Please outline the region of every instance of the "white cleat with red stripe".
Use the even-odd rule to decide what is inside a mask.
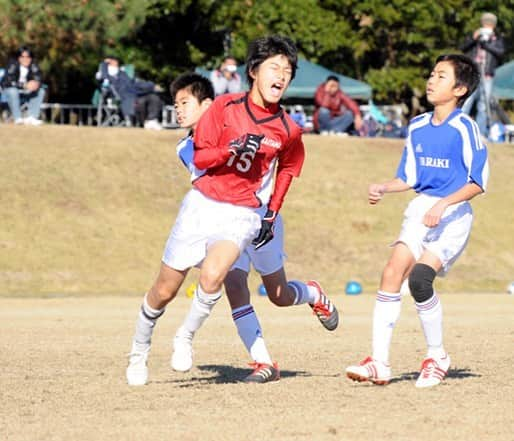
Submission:
[[[420,374],[416,382],[416,388],[425,388],[435,386],[441,383],[447,374],[451,362],[450,358],[447,353],[445,357],[436,359],[432,358],[428,358],[423,361]]]
[[[359,365],[346,367],[346,374],[348,378],[355,381],[362,382],[369,381],[377,385],[385,385],[389,383],[391,378],[391,370],[390,366],[369,357],[361,361]]]

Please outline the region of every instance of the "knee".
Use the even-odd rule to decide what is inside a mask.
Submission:
[[[7,97],[18,97],[20,96],[20,92],[18,88],[13,87],[9,87],[9,88],[4,89],[3,94]]]
[[[156,300],[157,300],[159,304],[163,304],[165,305],[169,303],[176,295],[176,291],[169,286],[163,283],[156,282],[152,288],[149,294]]]
[[[414,266],[409,276],[408,282],[411,294],[417,303],[422,303],[430,299],[433,295],[433,282],[436,275],[436,271],[428,265],[420,263],[414,264]]]
[[[319,110],[319,115],[323,117],[329,117],[330,115],[330,111],[329,109],[324,107],[320,107]]]
[[[213,268],[203,268],[200,274],[199,281],[200,285],[205,293],[214,293],[220,291],[223,280],[223,276],[217,269]]]
[[[384,268],[382,275],[382,280],[388,284],[396,284],[401,281],[402,275],[395,266],[390,262],[388,262]]]

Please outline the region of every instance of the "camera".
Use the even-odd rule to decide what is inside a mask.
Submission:
[[[491,37],[493,33],[493,29],[489,28],[487,28],[482,27],[479,31],[479,40],[483,42],[484,42],[488,41]]]

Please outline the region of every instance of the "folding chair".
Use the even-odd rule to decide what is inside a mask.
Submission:
[[[97,126],[131,126],[132,122],[130,118],[124,116],[121,110],[121,100],[119,95],[108,79],[104,78],[95,91],[92,98],[92,103],[97,109],[96,116]],[[126,65],[121,67],[131,78],[134,76],[134,65]],[[100,68],[99,66],[98,72],[100,72]]]

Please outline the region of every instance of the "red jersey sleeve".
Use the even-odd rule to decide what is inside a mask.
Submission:
[[[359,106],[356,101],[355,101],[343,92],[341,90],[339,94],[341,101],[343,105],[351,111],[354,115],[355,116],[359,115],[360,116],[361,114]]]
[[[230,156],[228,146],[220,145],[220,140],[223,130],[224,114],[224,110],[228,96],[221,96],[215,100],[208,110],[204,112],[197,125],[194,137],[194,149],[193,162],[195,166],[200,169],[208,169],[216,167],[226,163]]]
[[[276,212],[280,210],[293,178],[299,176],[302,168],[305,156],[305,150],[303,142],[301,138],[301,132],[296,130],[286,148],[279,152],[277,169],[274,190],[269,203],[268,208]]]

